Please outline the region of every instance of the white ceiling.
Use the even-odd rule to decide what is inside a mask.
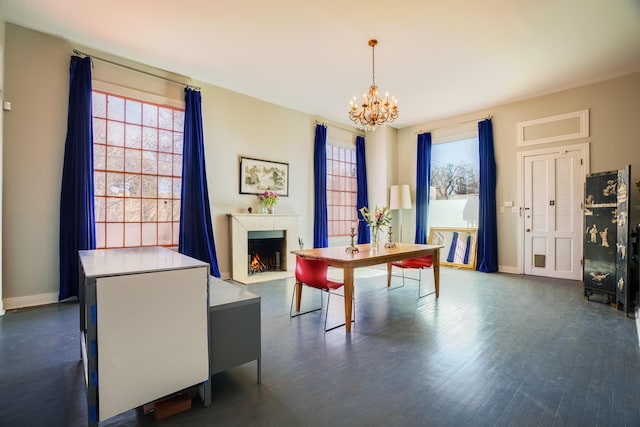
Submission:
[[[0,14],[6,21],[54,35],[82,45],[150,65],[346,125],[350,99],[357,94],[359,102],[371,83],[371,49],[366,43],[371,37],[380,40],[376,50],[376,81],[382,93],[386,91],[398,98],[400,114],[393,127],[406,127],[635,72],[640,70],[640,0],[326,0],[322,2],[299,0],[181,0],[0,0]]]

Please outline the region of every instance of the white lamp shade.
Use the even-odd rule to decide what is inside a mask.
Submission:
[[[390,190],[389,205],[390,209],[412,209],[410,190],[409,185],[391,185]]]

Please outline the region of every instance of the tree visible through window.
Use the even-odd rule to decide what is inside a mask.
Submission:
[[[351,228],[357,221],[356,199],[357,189],[356,164],[356,157],[355,148],[347,148],[339,146],[327,144],[326,148],[327,170],[327,199],[328,237],[346,236],[350,234]]]
[[[94,90],[93,95],[94,172],[96,234],[97,248],[110,248],[160,245],[167,246],[177,245],[179,226],[181,183],[184,110],[169,106],[155,104]]]

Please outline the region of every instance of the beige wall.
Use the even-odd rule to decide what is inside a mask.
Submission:
[[[60,39],[7,23],[6,28],[6,99],[13,102],[13,110],[4,114],[4,204],[3,219],[4,244],[3,297],[7,307],[39,304],[57,300],[59,276],[59,205],[67,114],[69,62],[73,47],[109,59],[108,55],[70,44]],[[313,143],[316,117],[264,102],[198,81],[189,83],[202,87],[202,106],[207,174],[219,268],[224,278],[229,276],[230,268],[227,214],[246,211],[247,207],[258,208],[257,196],[239,194],[238,167],[239,155],[290,163],[290,196],[281,199],[278,206],[280,213],[294,213],[300,215],[300,235],[309,245],[313,238],[313,228],[310,219],[313,215]],[[102,81],[140,89],[149,94],[172,99],[184,97],[182,87],[106,64],[95,60],[93,77]],[[134,64],[138,68],[188,82],[183,78]]]
[[[440,121],[399,130],[398,140],[399,182],[415,185],[415,159],[417,132],[444,127],[456,127],[460,122],[492,115],[497,172],[497,205],[502,206],[504,201],[513,201],[516,206],[519,199],[517,168],[518,153],[527,150],[587,142],[590,144],[590,157],[591,173],[619,169],[630,163],[633,183],[640,179],[640,116],[640,72],[618,78],[552,94],[492,108]],[[590,137],[581,139],[517,148],[516,123],[589,108],[590,114]],[[522,249],[518,246],[518,215],[508,212],[498,214],[499,264],[501,271],[517,272]],[[637,223],[640,219],[639,192],[632,184],[631,197],[631,223]],[[412,213],[404,216],[405,230],[413,234],[415,230],[415,217]]]
[[[4,99],[13,102],[13,110],[4,114],[2,178],[3,182],[2,237],[2,295],[6,306],[29,305],[54,301],[58,292],[59,199],[66,127],[69,58],[74,47],[88,51],[60,39],[7,23],[5,34]],[[588,108],[591,112],[591,137],[573,142],[590,141],[592,171],[617,169],[631,162],[634,181],[640,176],[637,136],[640,130],[637,114],[640,109],[640,73],[617,79],[397,131],[389,128],[366,134],[370,203],[386,203],[388,188],[391,184],[415,184],[415,150],[416,132],[492,114],[498,167],[498,205],[507,200],[517,201],[518,191],[515,178],[517,153],[515,127],[517,122]],[[219,267],[224,277],[228,277],[230,268],[227,214],[244,211],[250,206],[257,208],[256,196],[238,194],[238,158],[244,156],[287,162],[290,167],[290,196],[279,201],[279,212],[298,214],[300,234],[309,247],[313,239],[313,145],[315,121],[319,118],[264,102],[198,81],[192,83],[202,87],[204,136],[209,189]],[[95,61],[94,77],[170,98],[182,98],[181,87],[131,73]],[[516,219],[514,215],[499,214],[499,264],[508,271],[518,264]],[[405,240],[414,234],[415,215],[410,210],[403,213]],[[633,220],[638,221],[638,208],[634,205]],[[638,204],[634,189],[632,202]]]

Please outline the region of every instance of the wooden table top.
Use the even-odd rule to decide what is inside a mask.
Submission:
[[[315,259],[323,259],[329,261],[329,265],[344,267],[360,267],[385,263],[410,258],[432,255],[436,253],[442,246],[436,245],[410,244],[404,243],[396,243],[396,248],[385,248],[382,244],[377,250],[372,251],[369,244],[364,244],[356,245],[360,252],[355,253],[350,253],[346,252],[347,246],[295,250],[290,252],[297,256]]]

